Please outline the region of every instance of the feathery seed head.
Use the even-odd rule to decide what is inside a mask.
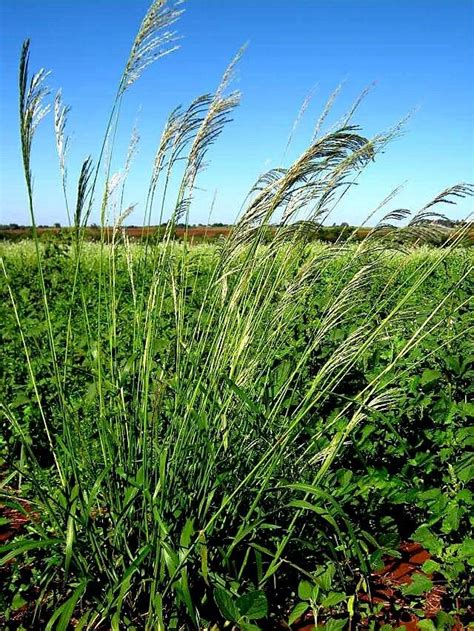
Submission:
[[[59,90],[56,95],[54,102],[54,125],[57,151],[59,159],[61,173],[64,180],[66,179],[66,168],[65,164],[66,156],[69,145],[69,138],[65,133],[65,129],[67,121],[67,117],[70,110],[69,106],[63,104],[61,90]]]
[[[27,38],[23,44],[20,61],[19,78],[19,99],[20,121],[20,130],[23,159],[28,187],[31,188],[30,158],[32,141],[37,128],[42,119],[46,116],[50,109],[49,104],[45,106],[42,104],[45,98],[49,93],[49,89],[43,84],[50,73],[44,69],[41,69],[36,73],[32,77],[28,85],[29,69],[29,54],[30,42]]]
[[[166,30],[179,18],[183,11],[177,8],[183,2],[178,2],[171,8],[166,8],[166,0],[155,0],[150,7],[141,25],[132,47],[123,76],[119,92],[121,94],[139,78],[146,67],[158,59],[172,52],[179,47],[172,43],[178,40],[176,32]]]

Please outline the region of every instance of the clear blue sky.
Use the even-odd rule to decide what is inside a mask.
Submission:
[[[378,84],[362,105],[356,120],[369,135],[388,128],[417,107],[404,136],[396,140],[360,179],[360,184],[338,209],[331,221],[358,223],[396,186],[407,181],[395,205],[417,209],[447,185],[462,181],[474,181],[473,65],[474,1],[467,0],[187,0],[186,11],[177,26],[183,37],[179,51],[156,62],[128,92],[121,125],[118,160],[123,161],[133,123],[137,118],[142,141],[128,184],[126,202],[139,204],[129,223],[140,223],[153,154],[167,114],[176,104],[187,104],[194,96],[214,89],[227,64],[244,41],[250,44],[240,65],[235,86],[242,91],[242,103],[232,121],[210,153],[210,166],[199,182],[201,187],[190,219],[194,222],[206,222],[213,194],[217,190],[213,221],[232,222],[251,183],[261,171],[281,164],[288,135],[302,102],[313,85],[318,85],[313,101],[301,123],[285,160],[296,157],[310,139],[315,122],[328,96],[341,80],[347,80],[328,124],[337,121],[363,88],[375,80]],[[98,152],[108,111],[134,35],[148,6],[147,0],[0,0],[0,144],[1,150],[0,223],[29,223],[20,158],[17,115],[17,65],[23,38],[31,37],[31,69],[43,67],[53,70],[48,82],[53,92],[62,87],[65,101],[72,106],[68,127],[72,137],[68,178],[73,186],[82,158]],[[67,222],[61,198],[51,114],[42,124],[36,138],[33,154],[37,223]],[[451,216],[462,218],[471,210],[473,202],[465,201]]]

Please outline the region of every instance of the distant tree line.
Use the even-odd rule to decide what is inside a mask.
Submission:
[[[310,221],[302,221],[288,225],[272,224],[265,227],[261,234],[261,241],[268,244],[275,238],[289,238],[296,230],[306,242],[316,241],[331,242],[344,241],[350,237],[357,240],[363,239],[372,228],[352,226],[346,222],[329,226]],[[233,225],[220,222],[209,224],[198,223],[194,224],[179,223],[174,225],[171,235],[171,239],[181,239],[185,234],[194,242],[212,241],[232,231]],[[165,238],[167,222],[156,225],[151,225],[147,227],[130,225],[123,226],[127,236],[133,241],[158,243]],[[55,222],[52,226],[39,224],[37,228],[40,238],[45,241],[59,240],[65,243],[72,238],[74,228],[61,226],[60,222]],[[33,237],[33,227],[14,223],[0,224],[0,240],[18,241]],[[458,229],[470,223],[464,220],[451,220],[440,218],[436,221],[430,222],[450,229]],[[93,223],[85,228],[84,238],[90,241],[98,241],[101,237],[101,227]],[[432,242],[441,245],[449,239],[450,230],[447,230],[445,235],[437,235]],[[466,242],[474,244],[474,234],[470,233]],[[111,234],[113,226],[105,227],[106,235]],[[401,234],[405,231],[401,227]]]

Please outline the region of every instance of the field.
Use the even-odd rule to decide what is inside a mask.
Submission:
[[[2,451],[5,486],[15,490],[6,505],[25,514],[23,499],[34,516],[3,550],[10,561],[3,572],[9,580],[3,599],[4,620],[31,620],[38,597],[43,606],[35,625],[62,602],[71,604],[70,615],[90,621],[120,619],[139,629],[150,610],[180,625],[242,619],[249,630],[260,619],[261,628],[276,628],[279,621],[315,615],[330,629],[382,619],[396,626],[425,611],[454,627],[454,614],[467,615],[469,567],[473,560],[470,533],[473,405],[468,402],[472,379],[472,311],[468,301],[473,288],[471,249],[416,248],[407,252],[354,245],[260,246],[251,259],[245,249],[230,266],[217,246],[158,245],[151,249],[119,240],[115,245],[83,244],[80,269],[70,244],[50,246],[41,252],[49,316],[45,319],[34,244],[30,241],[2,245],[7,280],[2,292],[4,421]],[[387,570],[387,557],[395,563],[411,540],[421,545],[424,564],[413,565],[404,580]],[[57,355],[52,362],[49,334]]]
[[[72,194],[68,172],[68,107],[58,92],[53,103],[54,132],[68,228],[55,230],[37,226],[31,152],[36,130],[48,112],[47,71],[29,72],[30,41],[24,42],[19,65],[20,141],[30,220],[30,227],[2,230],[0,284],[2,340],[0,467],[0,627],[9,630],[223,630],[464,629],[472,617],[474,542],[472,531],[473,428],[473,272],[472,223],[447,220],[443,210],[474,195],[474,186],[461,182],[445,189],[417,211],[398,207],[391,192],[360,227],[328,226],[334,210],[369,164],[402,132],[403,124],[367,139],[352,121],[367,89],[328,132],[324,124],[336,95],[330,96],[307,147],[287,164],[259,175],[232,227],[192,228],[190,216],[208,154],[239,102],[239,93],[228,89],[243,50],[233,59],[216,90],[172,111],[164,125],[143,199],[144,228],[125,227],[134,207],[122,203],[138,140],[133,134],[123,168],[114,173],[113,147],[127,90],[155,60],[174,49],[175,34],[167,29],[182,15],[180,7],[154,0],[142,23],[121,76],[97,159],[84,159]]]
[[[188,226],[176,227],[173,232],[173,239],[180,240],[186,239],[190,243],[194,244],[215,242],[231,234],[233,226],[206,226]],[[339,226],[319,226],[310,234],[309,240],[330,243],[340,242],[349,238],[353,241],[363,241],[371,231],[368,227],[362,228]],[[132,242],[158,242],[165,237],[165,226],[147,226],[143,227],[131,226],[124,226],[123,230]],[[433,235],[436,245],[445,245],[456,238],[461,231],[465,245],[474,245],[474,230],[461,224],[456,228],[448,228]],[[43,242],[71,239],[74,231],[70,228],[59,228],[45,227],[37,229],[37,234]],[[5,228],[0,228],[0,240],[15,242],[34,238],[33,229],[25,227]],[[100,242],[101,238],[101,229],[97,227],[87,227],[83,236],[87,241]],[[278,227],[270,227],[266,240],[271,241],[278,232]],[[110,239],[113,234],[113,226],[106,226],[105,231],[105,238]]]

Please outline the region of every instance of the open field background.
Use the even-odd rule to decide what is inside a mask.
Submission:
[[[195,243],[212,242],[222,237],[228,236],[232,231],[232,226],[214,226],[198,226],[178,227],[174,228],[174,238],[182,240],[185,236],[188,241]],[[345,240],[351,236],[351,240],[361,241],[368,236],[370,228],[345,227],[337,226],[329,227],[321,226],[311,235],[310,240],[333,243],[339,239]],[[134,241],[153,240],[159,240],[163,238],[164,232],[164,227],[152,226],[124,226],[123,229],[128,237]],[[19,227],[17,228],[0,229],[0,240],[13,241],[19,241],[33,238],[32,228]],[[62,228],[39,228],[37,230],[40,238],[45,239],[57,238],[65,240],[74,229]],[[459,228],[447,228],[444,233],[436,236],[435,242],[442,244],[456,239]],[[101,241],[101,228],[88,227],[85,231],[84,239],[92,241]],[[474,245],[474,228],[464,230],[465,245]],[[113,232],[113,227],[105,227],[105,238],[109,241]],[[278,229],[269,227],[269,238],[273,237]]]

